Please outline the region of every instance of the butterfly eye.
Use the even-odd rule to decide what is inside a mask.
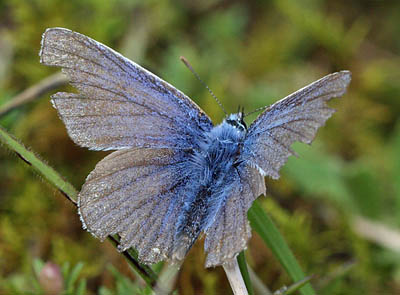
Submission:
[[[247,130],[247,126],[246,125],[242,120],[242,118],[240,122],[237,120],[231,120],[229,119],[225,121],[227,122],[227,123],[232,126],[240,130],[240,131],[244,131]]]
[[[241,122],[241,124],[244,128],[244,130],[247,130],[247,125],[243,119],[244,117],[243,115],[241,118],[240,124]]]

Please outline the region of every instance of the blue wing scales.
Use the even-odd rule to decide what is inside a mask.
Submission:
[[[141,261],[147,263],[154,263],[171,257],[175,229],[183,202],[184,193],[192,181],[186,170],[182,154],[172,150],[164,149],[127,149],[114,152],[100,161],[89,175],[79,194],[79,213],[84,226],[95,236],[103,240],[109,235],[119,234],[121,238],[120,243],[120,250],[125,250],[131,247],[137,249]]]
[[[238,167],[239,173],[235,173],[235,178],[229,194],[219,210],[212,225],[205,231],[206,236],[204,248],[207,253],[206,267],[214,267],[226,263],[232,259],[236,258],[237,254],[246,248],[247,242],[251,236],[251,230],[247,218],[247,212],[254,200],[259,196],[266,193],[266,191],[264,179],[255,168],[243,164]]]
[[[104,45],[84,35],[62,28],[50,28],[43,34],[40,60],[44,65],[61,67],[63,72],[69,77],[71,84],[78,89],[78,93],[58,93],[52,96],[52,101],[65,125],[70,136],[79,145],[97,150],[113,150],[131,147],[177,148],[189,148],[194,146],[198,137],[212,128],[212,123],[205,113],[192,101],[184,94],[153,74]]]
[[[244,150],[241,158],[252,166],[257,168],[263,175],[267,175],[275,179],[279,178],[279,171],[290,155],[295,155],[294,151],[291,149],[291,145],[296,141],[310,144],[314,138],[317,131],[335,111],[326,104],[331,98],[343,96],[351,79],[351,73],[348,71],[342,71],[328,75],[313,83],[299,90],[274,104],[265,110],[250,126],[244,144]]]

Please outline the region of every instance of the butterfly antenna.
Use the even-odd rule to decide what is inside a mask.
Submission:
[[[252,114],[256,112],[262,111],[268,108],[268,106],[264,106],[259,108],[258,108],[246,114],[244,114],[244,118],[245,117]]]
[[[216,101],[226,115],[228,115],[226,111],[219,100],[209,87],[206,84],[199,76],[194,70],[192,66],[190,64],[185,57],[181,56],[180,59],[185,65],[194,75],[200,82],[208,91],[211,95]]]

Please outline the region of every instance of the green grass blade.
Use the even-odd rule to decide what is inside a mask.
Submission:
[[[249,295],[254,295],[254,292],[247,267],[246,259],[245,258],[244,251],[241,251],[237,258],[240,270],[247,289]]]
[[[284,268],[292,280],[295,282],[303,280],[305,276],[293,254],[289,248],[286,242],[278,230],[273,222],[258,203],[256,200],[248,212],[249,219],[252,227],[260,236],[276,257]],[[311,285],[308,283],[299,289],[299,290],[302,295],[314,295],[315,293]]]
[[[286,291],[285,290],[284,295],[290,295],[295,293],[293,292],[295,292],[310,281],[312,278],[312,276],[308,276],[302,280],[295,283],[288,287]]]
[[[67,278],[68,275],[70,270],[70,263],[67,261],[66,263],[65,261],[61,268],[61,272],[64,279]]]
[[[44,263],[41,259],[35,258],[33,261],[33,269],[35,274],[38,279],[39,277],[40,273],[44,265]]]
[[[142,278],[150,286],[154,286],[156,283],[158,279],[157,275],[150,266],[143,264],[139,263],[137,253],[135,249],[132,248],[122,252],[121,253],[126,259],[129,264]],[[109,236],[108,239],[117,249],[119,243],[119,239],[117,235],[113,235],[115,236]]]
[[[80,273],[82,269],[84,264],[81,262],[79,262],[71,271],[68,275],[66,279],[66,287],[67,293],[72,293],[73,289],[74,289],[74,285],[77,280]]]
[[[0,126],[0,142],[4,143],[9,149],[13,151],[24,161],[34,169],[52,184],[56,187],[68,198],[73,202],[76,203],[77,197],[78,192],[71,184],[66,181],[51,167],[41,160],[32,152],[27,149],[24,145],[20,143],[4,129]]]
[[[87,284],[86,279],[81,279],[83,280],[80,280],[78,287],[77,287],[75,295],[85,295],[86,293],[86,288]]]

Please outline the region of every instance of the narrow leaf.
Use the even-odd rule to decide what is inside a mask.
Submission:
[[[304,279],[297,282],[288,287],[285,287],[285,291],[284,289],[283,293],[274,293],[274,295],[282,294],[284,295],[288,295],[292,294],[303,286],[307,283],[312,279],[312,276],[309,276],[305,278]]]
[[[72,293],[74,284],[78,278],[79,275],[83,267],[83,263],[81,262],[79,262],[71,271],[68,276],[66,281],[66,285],[67,293]]]
[[[128,263],[134,271],[138,273],[142,278],[150,287],[156,284],[158,277],[157,275],[150,266],[143,264],[139,263],[138,260],[138,256],[136,250],[132,248],[131,248],[127,250],[120,253],[126,258],[126,259]],[[117,247],[119,243],[119,239],[117,235],[113,235],[115,236],[109,236],[108,239],[113,245],[117,248]]]
[[[37,258],[35,258],[33,262],[33,269],[35,274],[38,279],[40,274],[40,273],[44,265],[44,263],[41,259]]]
[[[71,184],[66,181],[51,167],[38,158],[34,153],[30,151],[15,139],[14,137],[7,133],[7,131],[0,127],[0,142],[4,143],[9,149],[13,151],[25,162],[33,168],[38,172],[52,184],[56,187],[66,196],[74,203],[76,203],[77,197],[77,191]]]
[[[293,281],[296,282],[304,279],[305,277],[296,259],[282,236],[271,219],[265,212],[256,200],[248,212],[248,215],[252,228],[257,232],[279,261]],[[308,283],[299,290],[302,295],[314,295],[315,293],[310,283]]]
[[[70,264],[68,261],[66,262],[62,265],[61,272],[64,279],[66,279],[69,273],[70,268]]]
[[[86,284],[86,279],[84,279],[80,280],[80,281],[76,291],[75,295],[85,295],[86,293],[86,288],[87,282]]]
[[[241,251],[237,258],[240,270],[247,289],[249,295],[254,295],[254,292],[250,278],[244,253],[244,251]]]

